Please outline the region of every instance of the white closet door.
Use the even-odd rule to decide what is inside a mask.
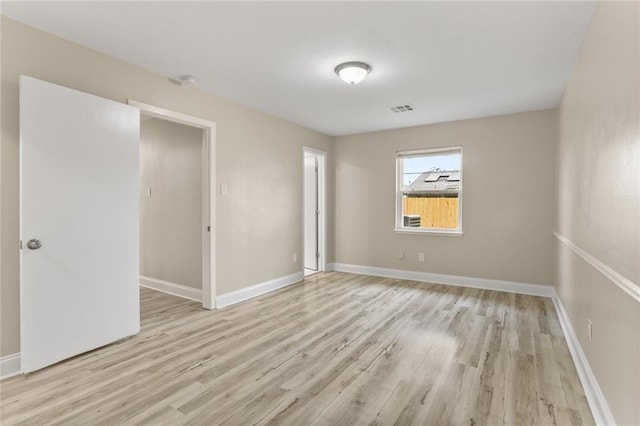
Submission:
[[[20,76],[20,234],[22,243],[21,256],[21,352],[22,372],[30,372],[134,334],[139,331],[138,175],[139,171],[139,110],[134,107],[28,77]]]

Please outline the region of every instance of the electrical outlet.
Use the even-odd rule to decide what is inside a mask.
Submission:
[[[293,261],[293,263],[296,263],[297,261],[297,255],[295,252],[292,257]]]
[[[424,262],[424,253],[418,253],[418,261],[420,262]]]
[[[587,332],[589,341],[592,341],[592,331],[593,327],[592,326],[592,321],[593,320],[589,319],[587,321]]]
[[[405,256],[405,253],[406,252],[402,251],[398,253],[397,258],[399,260],[404,260]]]

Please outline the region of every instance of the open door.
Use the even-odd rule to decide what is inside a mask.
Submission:
[[[326,270],[326,168],[327,160],[326,153],[310,147],[303,147],[303,257],[303,270],[305,276]]]
[[[305,153],[304,160],[304,269],[309,272],[318,271],[319,252],[318,241],[318,226],[319,214],[318,191],[318,160],[316,156],[311,154]]]
[[[31,372],[139,332],[138,176],[139,166],[139,109],[134,107],[31,78],[20,76],[20,141],[21,335],[21,360],[23,372]]]

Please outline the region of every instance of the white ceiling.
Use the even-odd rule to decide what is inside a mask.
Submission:
[[[557,106],[583,38],[596,7],[596,2],[328,2],[2,2],[3,15],[170,77],[186,74],[196,75],[200,88],[329,135],[338,135],[548,108]],[[373,67],[371,74],[360,85],[348,86],[333,73],[334,66],[345,61],[365,61]],[[416,107],[414,112],[394,113],[388,108],[408,103]]]

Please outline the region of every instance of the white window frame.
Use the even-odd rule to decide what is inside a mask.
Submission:
[[[453,236],[463,236],[462,228],[463,194],[464,179],[463,176],[463,146],[451,146],[449,147],[442,147],[425,149],[401,151],[396,151],[396,206],[395,225],[394,232],[400,234],[436,235]],[[403,196],[402,192],[403,172],[402,159],[407,156],[413,156],[423,154],[445,153],[451,151],[460,151],[460,187],[458,195],[458,228],[454,229],[442,228],[414,228],[404,227],[403,220]]]

